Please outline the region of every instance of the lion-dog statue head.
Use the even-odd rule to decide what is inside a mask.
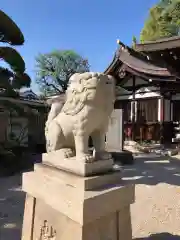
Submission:
[[[67,114],[70,115],[74,115],[81,111],[85,105],[89,104],[93,105],[97,105],[105,111],[112,111],[112,109],[114,105],[115,97],[115,80],[112,76],[103,74],[101,73],[87,72],[85,73],[76,73],[70,78],[68,87],[66,93],[66,101],[63,107],[62,111]]]

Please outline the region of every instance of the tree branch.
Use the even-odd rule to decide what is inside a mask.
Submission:
[[[50,87],[52,87],[57,91],[60,93],[62,93],[62,91],[57,88],[54,84],[50,84],[46,82],[45,84]]]

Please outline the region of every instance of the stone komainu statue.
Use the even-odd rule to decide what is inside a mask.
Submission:
[[[45,131],[47,147],[47,152],[59,150],[62,152],[64,157],[67,158],[76,156],[76,160],[82,160],[85,162],[91,162],[95,160],[107,159],[111,158],[110,154],[105,151],[105,134],[107,130],[109,119],[114,107],[115,95],[115,81],[113,77],[101,73],[87,72],[88,73],[74,74],[70,79],[68,88],[66,92],[66,99],[64,105],[57,110],[51,110],[49,114],[50,115],[46,124],[46,131]],[[92,138],[95,151],[93,155],[89,154],[88,143],[89,135]]]

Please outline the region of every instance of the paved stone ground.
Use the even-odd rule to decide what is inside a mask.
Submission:
[[[132,205],[131,209],[132,215],[132,220],[133,236],[134,240],[145,240],[149,239],[154,240],[180,240],[180,160],[176,158],[170,158],[161,160],[161,158],[144,158],[145,156],[137,158],[135,165],[124,167],[123,175],[125,180],[136,183],[136,203]],[[21,176],[9,177],[11,178],[0,179],[0,240],[20,240],[24,205],[24,193],[21,192]]]
[[[20,240],[21,238],[22,218],[23,220],[24,203],[25,195],[21,190],[21,175],[11,177],[7,178],[0,178],[0,240]]]
[[[143,159],[145,158],[137,158],[135,165],[131,166],[125,167],[124,172],[124,179],[134,182],[136,185],[136,202],[131,206],[133,235],[134,239],[139,240],[147,239],[158,240],[160,239],[165,240],[175,240],[180,239],[180,159],[174,158],[149,158]]]

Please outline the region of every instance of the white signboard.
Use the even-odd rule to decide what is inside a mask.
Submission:
[[[107,147],[108,151],[122,151],[123,149],[124,135],[124,131],[123,114],[123,110],[121,109],[115,109],[112,114],[109,125],[107,135],[106,133],[106,137]]]

